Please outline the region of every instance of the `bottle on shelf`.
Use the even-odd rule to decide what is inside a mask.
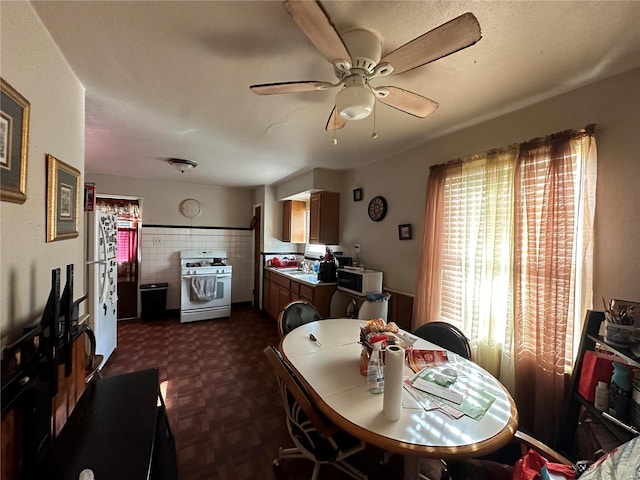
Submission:
[[[367,369],[367,387],[369,392],[373,394],[379,394],[384,392],[384,366],[382,361],[381,348],[381,342],[377,342],[373,344],[373,348]]]
[[[595,394],[594,406],[597,410],[602,411],[608,412],[609,404],[609,389],[608,384],[604,381],[599,381],[596,387]]]
[[[632,385],[633,375],[631,370],[628,366],[614,361],[613,365],[614,369],[611,381],[609,396],[609,409],[608,413],[617,419],[624,423],[629,423],[630,415],[632,392]]]

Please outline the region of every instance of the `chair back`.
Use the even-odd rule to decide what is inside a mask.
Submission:
[[[304,300],[294,300],[285,306],[283,310],[280,312],[278,320],[278,331],[281,339],[292,330],[304,324],[323,319],[322,317],[312,303]]]
[[[412,333],[421,338],[457,354],[467,359],[471,360],[471,350],[469,342],[463,332],[453,325],[446,322],[435,321],[427,323],[421,326]]]
[[[267,346],[263,351],[274,371],[280,387],[286,414],[289,421],[295,425],[299,425],[305,422],[300,419],[300,410],[321,436],[322,437],[327,437],[339,431],[336,426],[324,420],[311,402],[306,391],[295,374],[283,359],[278,349],[274,346]]]

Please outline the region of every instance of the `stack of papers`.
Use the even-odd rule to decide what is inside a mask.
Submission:
[[[458,374],[454,364],[442,364],[435,366],[425,367],[405,382],[405,388],[418,405],[426,410],[432,410],[437,409],[454,418],[459,418],[466,415],[476,420],[481,420],[495,400],[495,396],[479,388],[472,378]]]

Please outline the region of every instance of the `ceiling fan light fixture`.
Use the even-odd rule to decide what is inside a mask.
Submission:
[[[369,116],[372,111],[375,100],[375,96],[369,88],[364,86],[351,86],[344,89],[336,95],[336,104],[340,116],[345,119],[350,121],[363,119]]]
[[[176,158],[170,158],[166,161],[182,173],[188,170],[194,169],[198,164],[198,163],[192,160]]]

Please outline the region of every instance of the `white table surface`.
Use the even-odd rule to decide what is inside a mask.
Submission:
[[[287,334],[281,344],[282,353],[306,385],[318,408],[329,418],[344,430],[370,443],[386,450],[412,456],[449,459],[476,457],[492,452],[509,442],[517,428],[517,411],[512,398],[503,386],[492,376],[474,363],[449,352],[449,357],[458,372],[458,382],[470,382],[495,396],[495,401],[480,421],[464,416],[455,420],[438,411],[427,411],[415,408],[403,408],[401,418],[397,421],[388,421],[383,414],[383,394],[373,395],[367,391],[366,378],[358,373],[362,345],[358,344],[360,327],[366,321],[350,319],[327,319],[303,325]],[[441,349],[435,345],[420,339],[413,346],[419,349]],[[405,361],[405,377],[414,373]],[[311,332],[319,340],[320,346],[308,338]],[[403,391],[403,395],[410,396],[407,392]]]

